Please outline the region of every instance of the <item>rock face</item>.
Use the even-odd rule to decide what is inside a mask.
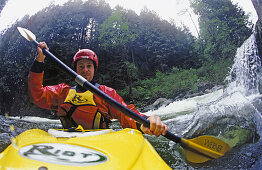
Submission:
[[[166,106],[171,103],[172,103],[172,101],[168,99],[164,98],[160,98],[156,100],[153,104],[148,106],[141,111],[143,112],[147,112],[151,110],[155,110],[162,106]]]
[[[258,16],[258,20],[256,24],[256,39],[259,51],[259,55],[261,59],[262,55],[262,0],[251,0]]]
[[[261,19],[262,15],[262,9],[261,11],[262,5],[262,0],[251,0],[256,11],[259,19],[261,20],[262,18]]]

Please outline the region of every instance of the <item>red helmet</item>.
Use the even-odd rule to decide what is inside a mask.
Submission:
[[[96,53],[89,49],[82,49],[80,50],[74,55],[73,60],[73,66],[75,66],[76,62],[77,61],[81,59],[89,59],[93,61],[94,61],[96,68],[97,70],[98,66],[98,59]]]

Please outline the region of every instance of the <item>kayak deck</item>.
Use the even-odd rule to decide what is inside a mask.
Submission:
[[[8,146],[0,155],[0,169],[5,168],[13,168],[34,169],[42,167],[49,169],[119,169],[170,169],[170,167],[165,163],[152,146],[143,136],[139,131],[129,128],[116,132],[109,129],[96,131],[84,132],[63,132],[55,130],[52,130],[48,133],[39,129],[34,129],[26,131],[18,136],[11,145]]]

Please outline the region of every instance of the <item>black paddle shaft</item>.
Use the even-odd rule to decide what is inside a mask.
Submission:
[[[141,116],[136,113],[118,102],[103,92],[85,79],[81,76],[79,75],[73,70],[65,64],[50,52],[46,49],[44,47],[43,52],[46,56],[47,56],[51,57],[55,62],[62,66],[62,67],[65,71],[69,73],[69,75],[73,77],[78,84],[79,84],[87,90],[89,90],[93,93],[102,98],[109,104],[115,108],[120,111],[127,116],[133,119],[139,123],[142,124],[147,127],[150,127],[150,122],[145,118]],[[179,143],[181,142],[181,138],[168,131],[167,132],[165,136],[164,134],[164,137],[177,143]],[[39,44],[38,42],[34,40],[33,42],[37,45]]]

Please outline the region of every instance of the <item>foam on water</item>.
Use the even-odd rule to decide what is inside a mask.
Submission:
[[[261,132],[261,124],[262,120],[261,113],[253,104],[254,101],[260,101],[261,96],[259,93],[259,88],[261,77],[262,77],[260,72],[261,68],[261,64],[255,39],[255,35],[251,35],[237,51],[235,58],[235,62],[232,66],[232,68],[226,80],[228,84],[227,88],[223,89],[207,94],[179,101],[175,101],[168,105],[155,110],[148,111],[148,112],[142,114],[151,115],[160,115],[167,122],[173,131],[183,134],[188,133],[190,130],[210,126],[213,122],[225,117],[241,117],[241,121],[254,122],[255,120],[259,132]],[[34,117],[24,117],[21,119],[32,122],[60,123],[60,120],[52,120]],[[11,119],[20,119],[20,117],[14,117]]]
[[[248,96],[254,94],[259,94],[259,90],[258,89],[261,79],[261,63],[259,55],[256,41],[255,34],[252,34],[243,44],[240,48],[237,49],[237,52],[234,61],[234,63],[230,72],[230,73],[226,79],[229,83],[227,89],[226,87],[226,92],[230,94],[235,92],[238,91],[242,93],[246,96]]]
[[[164,107],[160,107],[159,109],[144,113],[147,115],[158,115],[162,117],[169,115],[169,119],[166,121],[172,131],[182,135],[189,133],[192,135],[195,133],[199,133],[202,131],[207,132],[209,127],[219,124],[218,128],[227,128],[235,125],[251,129],[255,126],[257,133],[262,134],[261,127],[262,118],[261,113],[257,107],[262,104],[261,97],[259,90],[259,86],[261,82],[261,62],[258,55],[258,51],[254,33],[243,44],[237,51],[232,67],[226,79],[228,85],[225,89],[216,91],[212,93],[187,99],[180,101],[176,101]]]
[[[17,120],[21,120],[29,122],[40,123],[55,123],[60,124],[60,120],[51,119],[38,117],[26,116],[21,117],[19,116],[15,116],[13,117],[9,117],[10,119]]]
[[[157,115],[161,116],[171,114],[173,114],[173,117],[189,113],[191,113],[197,110],[199,104],[200,105],[201,105],[209,103],[213,101],[215,101],[222,96],[223,92],[222,88],[221,90],[216,91],[211,93],[186,99],[185,100],[175,101],[166,106],[160,107],[159,109],[155,110],[151,110],[147,112],[143,113],[149,116],[152,115]]]

